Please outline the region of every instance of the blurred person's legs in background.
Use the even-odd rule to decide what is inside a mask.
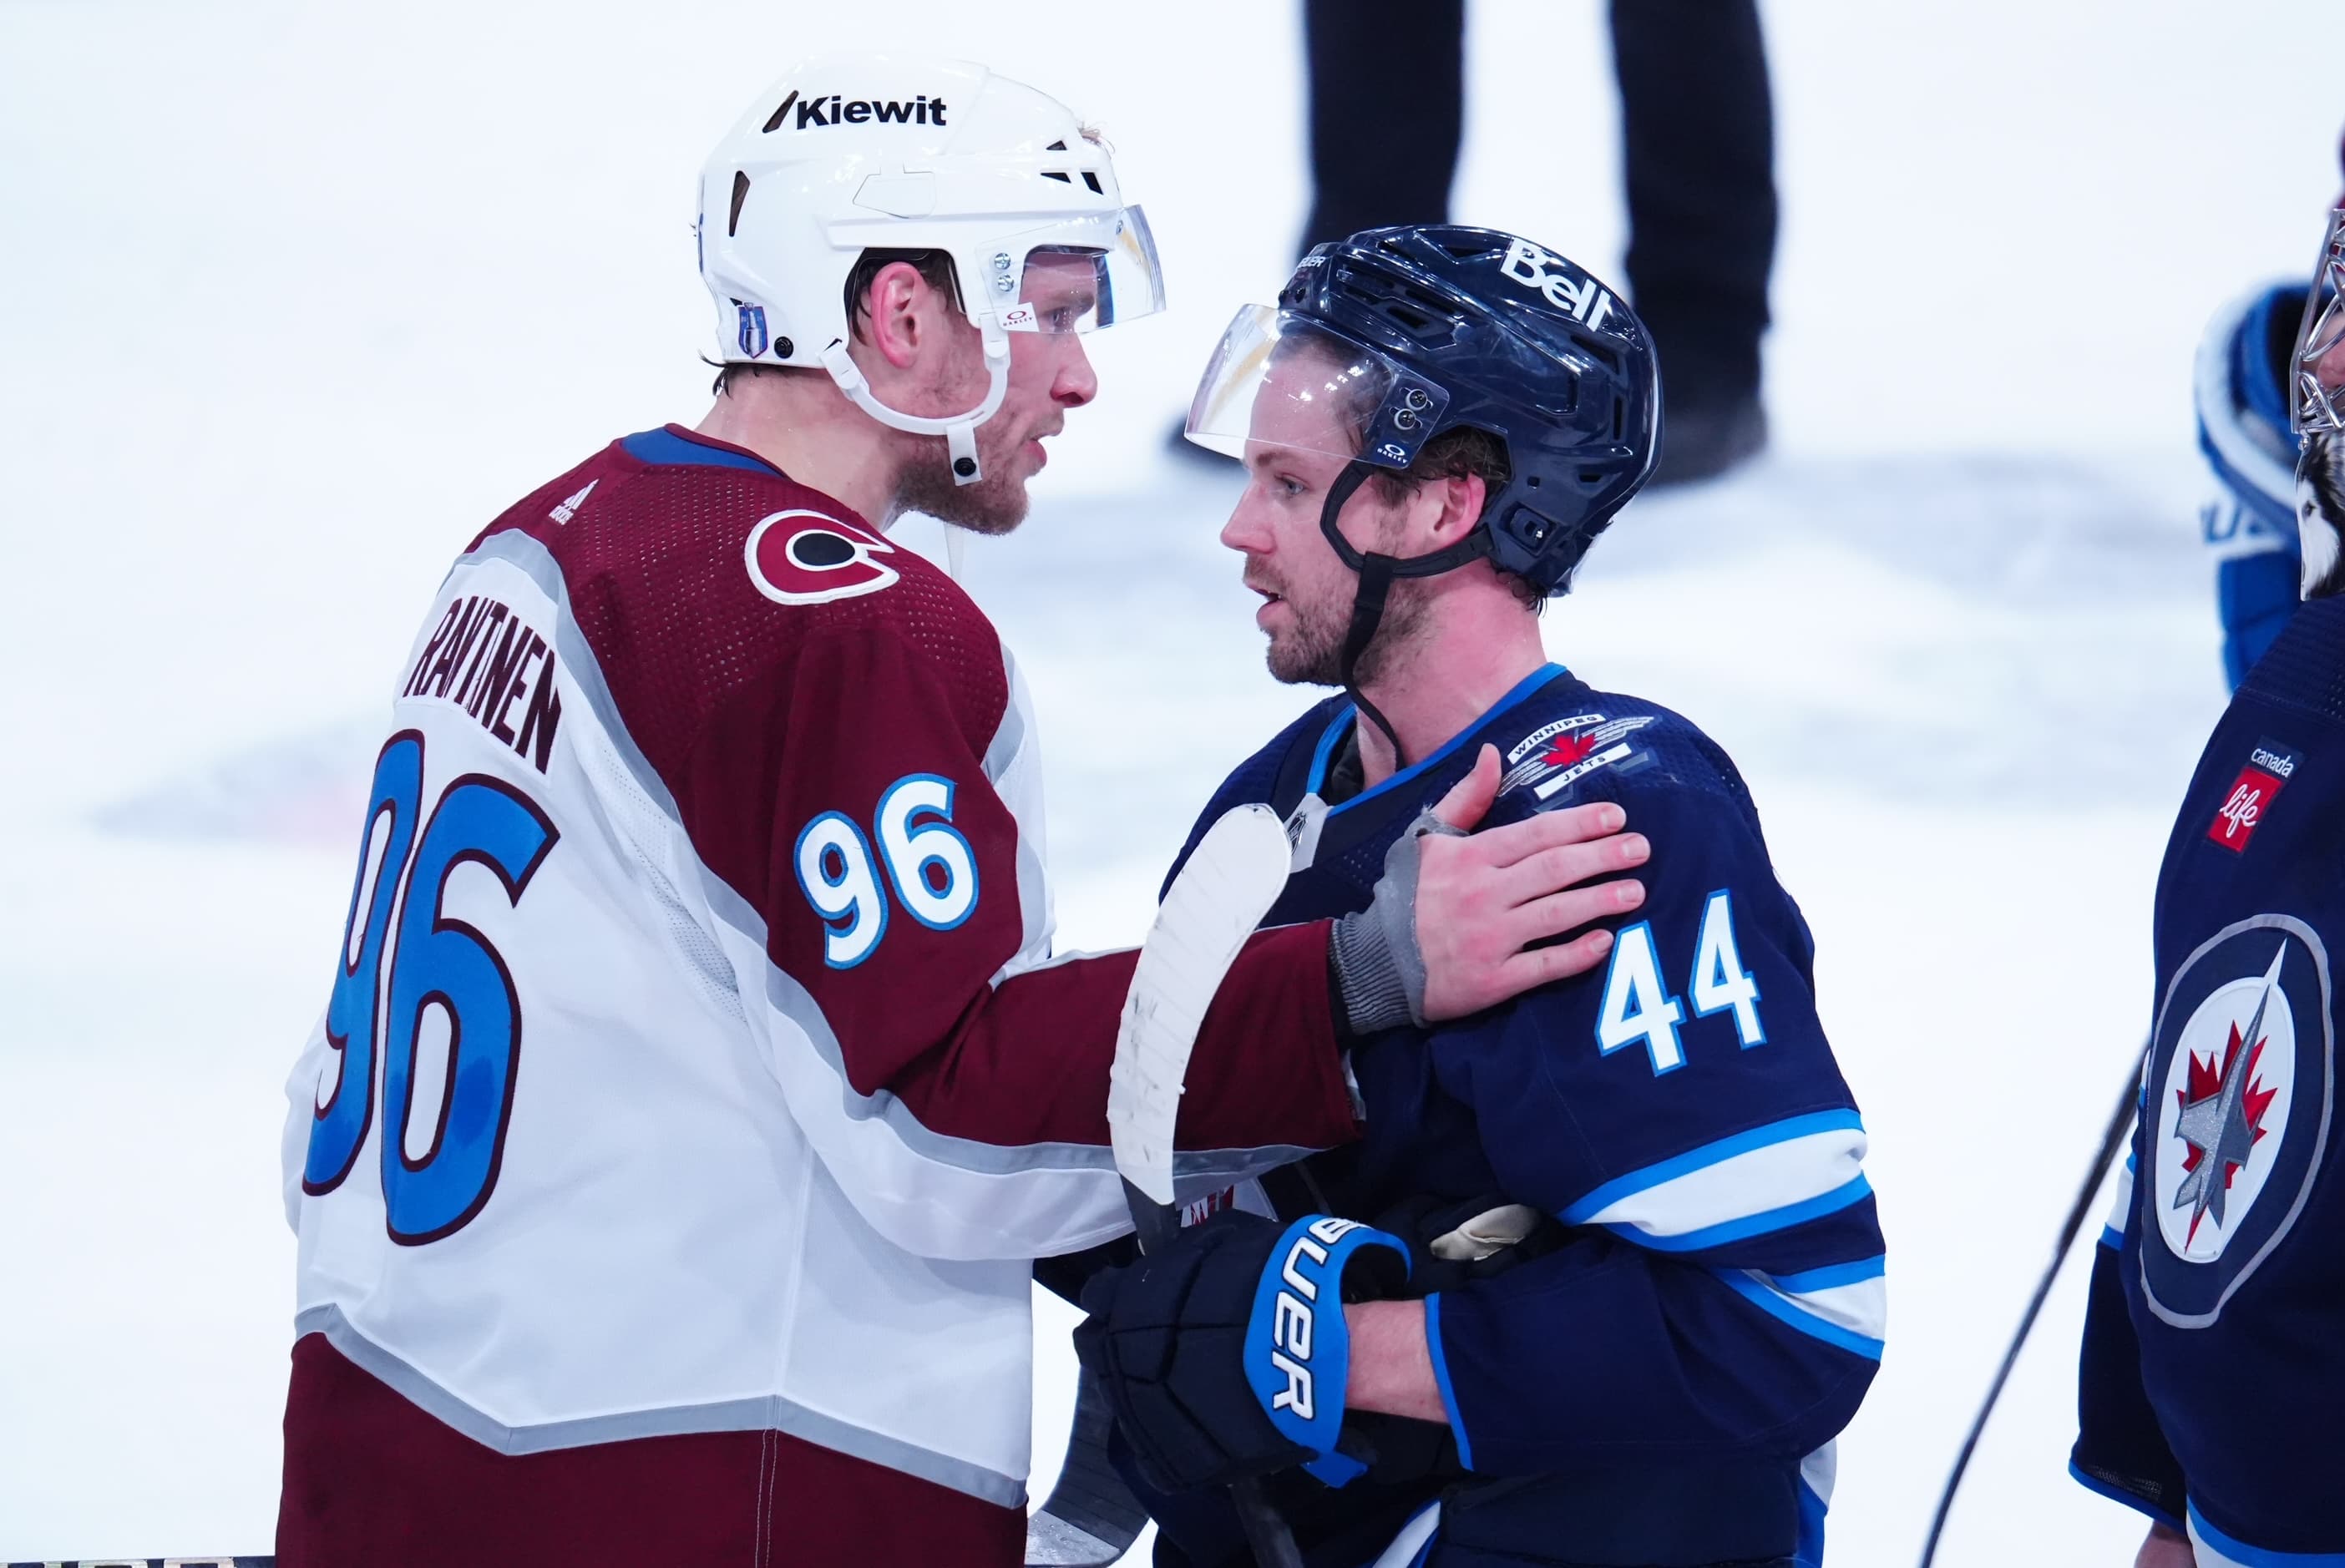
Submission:
[[[1666,417],[1657,483],[1713,477],[1757,453],[1766,443],[1766,424],[1760,399],[1760,342],[1768,323],[1768,286],[1777,226],[1770,87],[1755,0],[1611,0],[1610,15],[1620,100],[1629,242],[1625,268],[1632,303],[1660,348]],[[1304,0],[1313,197],[1302,248],[1380,225],[1445,222],[1463,128],[1464,0]]]
[[[1660,349],[1666,419],[1657,482],[1709,478],[1757,453],[1767,439],[1760,395],[1760,342],[1768,323],[1768,284],[1777,229],[1770,86],[1755,0],[1611,0],[1610,17],[1619,91],[1629,242],[1624,268],[1633,304]]]
[[[1464,0],[1305,0],[1310,157],[1314,192],[1301,250],[1374,227],[1446,223],[1463,126]]]

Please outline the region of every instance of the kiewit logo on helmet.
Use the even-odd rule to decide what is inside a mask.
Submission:
[[[792,129],[827,127],[841,124],[897,123],[946,126],[947,102],[921,94],[912,100],[885,100],[848,99],[840,95],[819,96],[801,102],[795,89],[772,115],[767,129],[778,128],[795,109]]]
[[[1530,242],[1518,238],[1513,240],[1500,266],[1504,277],[1541,292],[1552,305],[1590,328],[1601,328],[1613,309],[1610,296],[1596,280],[1582,274],[1576,287],[1568,275],[1571,264]],[[1548,270],[1552,268],[1568,269],[1561,273]]]

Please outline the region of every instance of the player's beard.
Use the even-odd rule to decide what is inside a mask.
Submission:
[[[1308,602],[1285,598],[1293,622],[1283,635],[1273,635],[1265,656],[1269,673],[1280,683],[1335,686],[1344,684],[1342,658],[1354,603],[1353,592],[1333,592]],[[1353,684],[1363,687],[1375,684],[1392,673],[1413,642],[1426,616],[1430,597],[1424,583],[1408,578],[1392,582],[1378,624],[1353,673]],[[1343,581],[1356,592],[1356,578],[1347,573]]]
[[[920,512],[979,534],[994,535],[1009,533],[1025,521],[1030,504],[1025,480],[1013,472],[1022,442],[1005,443],[1006,450],[995,450],[986,438],[992,422],[978,427],[978,442],[981,478],[966,485],[955,481],[944,437],[922,437],[898,480],[897,499],[901,509]]]
[[[1021,469],[1025,434],[1022,422],[1003,410],[976,426],[975,438],[980,477],[967,485],[956,481],[946,438],[939,436],[911,437],[908,459],[898,476],[897,499],[900,508],[933,516],[945,523],[984,535],[1008,534],[1026,519],[1030,502]],[[932,406],[966,408],[984,397],[985,383],[981,366],[971,360],[959,376],[942,379],[928,391]]]

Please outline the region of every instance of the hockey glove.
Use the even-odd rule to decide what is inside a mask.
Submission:
[[[1358,1037],[1414,1023],[1421,1027],[1428,1022],[1423,1011],[1427,976],[1416,927],[1416,905],[1422,839],[1428,835],[1463,836],[1463,830],[1451,825],[1429,809],[1422,812],[1386,851],[1384,875],[1376,885],[1369,908],[1338,918],[1331,934],[1330,960],[1347,1027]]]
[[[1353,1221],[1323,1215],[1307,1216],[1287,1227],[1232,1209],[1182,1233],[1178,1242],[1126,1268],[1105,1270],[1085,1288],[1081,1304],[1090,1316],[1073,1335],[1081,1362],[1101,1378],[1132,1451],[1151,1485],[1183,1492],[1302,1464],[1329,1485],[1343,1485],[1364,1468],[1336,1449],[1344,1413],[1350,1348],[1343,1307],[1348,1266],[1355,1300],[1373,1296],[1407,1275],[1409,1253],[1401,1240]]]

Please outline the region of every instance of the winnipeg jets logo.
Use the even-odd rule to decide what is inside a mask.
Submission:
[[[877,557],[894,552],[895,548],[876,533],[811,510],[791,510],[770,514],[753,526],[745,546],[745,561],[753,584],[764,597],[781,604],[800,605],[826,602],[880,592],[897,582],[901,574]]]
[[[2312,928],[2291,916],[2267,914],[2239,921],[2208,939],[2182,964],[2167,987],[2146,1072],[2144,1125],[2135,1199],[2145,1302],[2157,1316],[2177,1327],[2198,1328],[2216,1322],[2225,1302],[2288,1236],[2309,1199],[2329,1135],[2332,1047],[2330,982],[2325,948]]]
[[[1539,800],[1546,801],[1589,774],[1629,758],[1632,754],[1624,737],[1655,722],[1652,715],[1637,715],[1610,721],[1599,713],[1588,713],[1556,721],[1535,731],[1507,752],[1508,769],[1500,783],[1500,793],[1528,784]]]
[[[2174,1092],[2177,1108],[2170,1136],[2183,1144],[2182,1174],[2168,1205],[2178,1215],[2187,1210],[2183,1256],[2191,1256],[2203,1222],[2211,1217],[2218,1231],[2226,1222],[2229,1194],[2241,1171],[2249,1166],[2256,1144],[2266,1137],[2264,1121],[2280,1089],[2264,1085],[2260,1074],[2275,1018],[2274,999],[2283,1013],[2288,1006],[2276,983],[2289,955],[2284,942],[2263,980],[2246,1027],[2231,1021],[2218,1059],[2212,1054],[2203,1059],[2187,1040],[2180,1058],[2187,1066],[2187,1085]]]

